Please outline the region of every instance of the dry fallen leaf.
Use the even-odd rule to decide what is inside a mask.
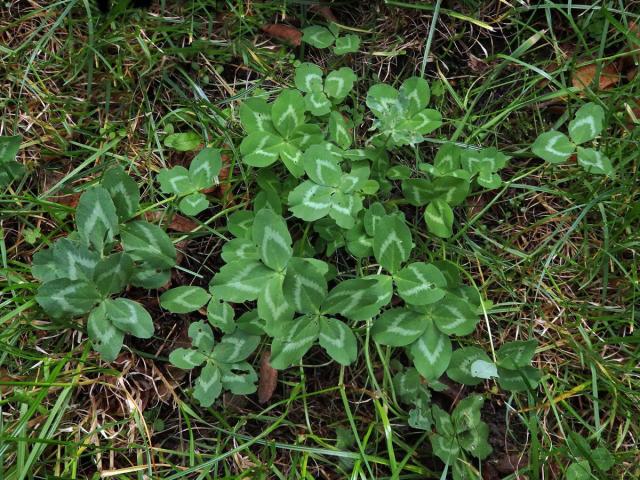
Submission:
[[[593,88],[593,83],[595,79],[598,66],[595,64],[589,64],[577,69],[572,76],[572,85],[577,89]],[[597,89],[604,90],[612,87],[619,83],[621,77],[618,65],[615,61],[601,68]]]
[[[329,22],[333,22],[337,23],[337,19],[329,6],[310,5],[310,10],[313,11],[323,17]]]
[[[302,36],[302,32],[296,28],[291,26],[280,24],[268,24],[261,27],[262,31],[271,36],[278,39],[288,43],[293,46],[298,46],[301,44]]]
[[[167,229],[175,231],[181,233],[189,233],[193,231],[198,225],[198,223],[179,214],[174,214],[172,218],[170,223],[166,227]],[[159,211],[152,212],[145,212],[145,219],[153,223],[159,220],[164,216],[163,212]]]
[[[278,372],[270,364],[270,357],[271,355],[269,351],[265,351],[262,355],[260,362],[259,384],[258,389],[258,399],[261,404],[268,402],[271,398],[277,386]]]

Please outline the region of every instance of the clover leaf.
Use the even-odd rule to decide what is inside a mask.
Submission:
[[[304,172],[301,163],[302,152],[310,145],[318,142],[323,138],[323,134],[319,126],[306,123],[305,114],[305,103],[301,93],[294,89],[285,89],[278,96],[271,105],[260,99],[255,99],[249,104],[245,103],[244,113],[240,117],[246,131],[250,133],[241,141],[240,150],[245,164],[256,167],[266,167],[281,159],[290,173],[296,177],[300,177]]]
[[[380,132],[374,138],[377,142],[393,146],[412,145],[422,142],[427,134],[440,127],[442,123],[442,117],[438,111],[426,108],[430,98],[430,90],[427,81],[418,77],[412,77],[404,81],[399,90],[385,84],[377,84],[370,87],[367,94],[366,104],[376,117],[373,128]]]
[[[330,113],[332,108],[343,101],[348,95],[352,89],[357,77],[351,68],[343,67],[338,70],[330,72],[323,81],[323,71],[316,64],[306,63],[302,63],[296,68],[295,72],[294,81],[297,89],[305,93],[304,99],[306,110],[315,116],[322,116]]]
[[[17,135],[15,136],[0,136],[0,186],[6,186],[11,182],[21,177],[25,171],[24,166],[15,160],[16,157],[20,148],[21,141],[21,137]]]
[[[323,49],[335,45],[332,52],[337,55],[343,55],[349,53],[357,52],[360,46],[360,37],[354,34],[349,34],[341,36],[338,35],[338,27],[335,23],[331,23],[328,28],[321,26],[311,26],[303,29],[303,34],[302,41],[317,48]]]
[[[183,214],[194,216],[208,208],[209,202],[201,190],[211,187],[215,182],[222,166],[222,162],[220,150],[212,148],[203,148],[191,163],[188,170],[181,166],[176,166],[170,169],[161,169],[158,175],[158,179],[162,191],[167,194],[176,195],[179,199],[179,209]]]
[[[335,152],[331,144],[325,143],[310,146],[303,155],[302,164],[309,179],[303,182],[290,192],[288,199],[290,210],[296,217],[306,221],[313,221],[318,220],[328,215],[342,228],[349,229],[355,225],[357,213],[363,208],[362,197],[360,191],[369,177],[369,168],[365,165],[354,166],[348,174],[343,172],[340,160],[342,154]]]
[[[172,364],[179,368],[189,370],[204,365],[195,383],[194,396],[203,407],[208,407],[212,405],[224,389],[237,394],[250,394],[256,390],[257,375],[252,366],[243,360],[251,355],[259,343],[260,337],[248,334],[238,329],[231,333],[224,335],[216,344],[212,329],[208,324],[202,321],[191,323],[188,333],[192,341],[192,348],[179,348],[171,352],[169,359]]]
[[[540,134],[532,145],[531,150],[535,155],[552,164],[559,164],[565,162],[568,158],[577,153],[578,162],[586,172],[601,175],[612,175],[614,170],[609,158],[599,150],[581,147],[581,145],[594,140],[603,132],[604,126],[605,110],[599,105],[591,102],[583,105],[575,114],[568,127],[569,137],[560,131],[552,130]]]

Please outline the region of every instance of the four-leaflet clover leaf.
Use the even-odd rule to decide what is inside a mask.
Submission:
[[[343,155],[334,145],[327,143],[313,145],[308,148],[302,157],[302,164],[308,178],[290,192],[288,199],[290,210],[296,217],[308,221],[318,220],[328,215],[342,228],[349,229],[354,226],[358,212],[362,209],[363,205],[360,191],[368,180],[370,170],[366,163],[355,163],[348,174],[343,172],[340,161]]]
[[[176,263],[176,252],[172,242],[162,229],[144,221],[130,221],[137,210],[139,202],[139,192],[136,184],[120,167],[106,172],[101,185],[87,190],[80,198],[76,212],[76,232],[55,242],[53,246],[34,255],[32,273],[42,284],[37,291],[36,300],[47,314],[54,318],[63,318],[87,316],[87,330],[95,349],[108,361],[114,360],[122,347],[124,335],[128,333],[140,338],[150,338],[155,330],[151,317],[140,303],[124,298],[114,298],[129,284],[149,288],[157,288],[167,282],[170,270]]]
[[[300,92],[294,89],[284,89],[271,104],[260,98],[253,98],[244,102],[240,108],[240,119],[248,134],[241,143],[240,149],[244,162],[251,166],[258,167],[266,167],[281,159],[290,173],[296,177],[300,177],[304,172],[301,162],[302,153],[308,146],[323,140],[323,133],[318,125],[306,123],[305,116],[305,102]]]
[[[470,395],[459,402],[450,415],[442,409],[435,405],[432,406],[432,415],[436,429],[436,433],[432,434],[430,438],[434,454],[440,458],[444,463],[453,467],[454,478],[468,478],[464,473],[466,467],[465,452],[475,457],[482,460],[488,457],[492,450],[488,437],[489,429],[487,424],[481,420],[481,408],[484,402],[483,396],[477,395]],[[454,473],[458,470],[463,472]]]
[[[338,70],[330,72],[323,81],[323,71],[317,65],[309,63],[303,63],[296,68],[295,72],[294,81],[297,89],[305,93],[304,97],[306,109],[314,116],[322,116],[330,113],[333,106],[339,104],[345,99],[352,89],[357,77],[351,68],[343,67]]]
[[[577,153],[578,162],[588,173],[610,175],[614,172],[610,159],[600,151],[593,148],[585,148],[580,145],[592,141],[603,131],[605,114],[604,110],[600,105],[590,102],[579,108],[568,127],[569,137],[563,133],[556,130],[552,130],[539,135],[531,148],[534,154],[550,163],[555,164],[564,163],[572,154]]]
[[[202,365],[200,374],[196,381],[194,392],[194,396],[204,408],[212,405],[224,389],[239,395],[252,394],[256,389],[257,374],[251,365],[245,361],[254,351],[260,340],[259,336],[249,334],[239,329],[225,335],[216,343],[212,329],[208,324],[202,321],[191,323],[188,334],[192,341],[193,348],[179,348],[171,352],[169,359],[172,364],[179,368],[189,370]]]
[[[387,84],[377,84],[370,87],[367,94],[366,104],[376,117],[372,128],[380,132],[371,139],[382,145],[397,146],[420,143],[424,140],[424,136],[440,127],[442,123],[442,115],[436,110],[426,108],[430,99],[430,89],[427,81],[419,77],[411,77],[403,82],[399,90]]]
[[[348,324],[332,316],[339,314],[346,318],[358,317],[362,309],[375,303],[377,298],[370,289],[377,283],[372,279],[355,279],[345,280],[328,292],[327,282],[322,271],[302,259],[292,259],[283,287],[284,297],[295,311],[303,315],[287,322],[273,340],[270,364],[277,369],[283,369],[299,361],[317,340],[326,353],[341,365],[349,365],[357,359],[357,339]]]
[[[220,150],[213,148],[205,148],[198,153],[191,163],[188,170],[182,166],[178,166],[168,169],[161,169],[158,175],[158,179],[163,193],[174,194],[180,198],[178,206],[182,213],[193,216],[199,214],[209,206],[209,202],[201,190],[212,186],[216,180],[222,166],[222,162]]]

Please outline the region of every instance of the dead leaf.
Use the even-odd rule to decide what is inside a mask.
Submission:
[[[293,46],[300,46],[302,39],[302,32],[298,29],[292,26],[280,24],[268,24],[261,27],[262,31],[271,36],[287,43]]]
[[[572,76],[572,85],[576,88],[581,90],[587,88],[593,88],[593,83],[596,77],[596,73],[598,68],[597,64],[589,64],[577,69]],[[604,90],[612,87],[619,83],[621,76],[617,62],[612,62],[601,68],[597,89]]]
[[[259,384],[258,389],[258,397],[259,403],[264,404],[270,400],[277,386],[278,372],[270,364],[271,353],[269,351],[265,351],[262,355],[260,362]]]
[[[484,73],[490,66],[483,60],[470,53],[468,55],[468,65],[471,70],[475,73],[480,74]]]
[[[311,5],[310,10],[318,14],[324,18],[329,22],[333,22],[337,23],[337,18],[333,13],[330,7],[328,6]]]
[[[189,233],[193,231],[197,226],[198,228],[198,223],[179,214],[174,214],[172,218],[170,223],[165,228],[181,233]],[[153,212],[145,212],[145,220],[152,222],[156,222],[164,216],[163,212],[159,211]]]

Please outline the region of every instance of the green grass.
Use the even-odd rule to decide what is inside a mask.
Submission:
[[[573,6],[549,2],[523,7],[520,2],[460,2],[465,7],[387,2],[376,9],[339,1],[332,7],[342,25],[358,28],[363,40],[361,53],[337,60],[311,48],[288,48],[260,32],[263,24],[321,21],[304,2],[189,1],[157,3],[149,12],[128,9],[101,17],[92,3],[62,0],[44,8],[25,1],[0,6],[0,133],[24,136],[19,159],[31,173],[0,196],[0,479],[54,478],[181,479],[248,478],[306,479],[311,478],[441,478],[441,464],[432,458],[427,433],[407,427],[407,410],[390,393],[395,358],[391,349],[377,345],[366,335],[359,363],[340,370],[319,351],[305,357],[305,366],[281,372],[275,396],[264,406],[254,397],[227,397],[205,410],[190,396],[191,378],[168,365],[167,355],[181,339],[189,319],[160,312],[154,291],[145,294],[155,316],[157,334],[151,342],[134,342],[117,363],[105,364],[92,352],[80,321],[54,322],[43,316],[33,300],[37,286],[29,273],[32,254],[72,229],[73,199],[110,165],[123,164],[138,180],[144,195],[144,210],[165,213],[166,203],[153,182],[157,169],[181,163],[187,157],[162,146],[164,132],[195,130],[211,143],[231,150],[233,203],[219,202],[192,233],[172,233],[184,257],[173,284],[206,283],[219,266],[225,214],[252,201],[252,180],[235,149],[242,136],[235,103],[254,87],[274,91],[289,83],[294,59],[314,60],[333,67],[349,65],[364,78],[356,88],[361,97],[377,78],[393,84],[420,72],[443,88],[433,101],[446,119],[445,126],[417,150],[404,148],[394,160],[414,166],[417,158],[431,158],[439,141],[450,136],[460,143],[498,147],[513,156],[502,189],[473,197],[473,204],[457,208],[457,234],[447,243],[427,234],[422,222],[416,221],[413,236],[424,258],[448,258],[465,266],[473,282],[495,306],[468,341],[490,352],[507,340],[536,338],[540,343],[534,364],[545,372],[538,391],[510,396],[489,381],[479,387],[488,397],[483,416],[493,429],[494,454],[482,467],[487,476],[510,457],[520,467],[489,478],[561,478],[572,459],[566,439],[570,432],[581,432],[592,444],[605,446],[617,460],[609,478],[639,477],[640,391],[637,323],[639,302],[640,195],[637,102],[640,82],[625,75],[638,70],[640,40],[629,25],[640,20],[640,11],[619,1]],[[527,148],[540,131],[566,123],[584,101],[600,103],[607,111],[608,133],[601,142],[618,171],[612,179],[591,176],[572,163],[553,167],[532,158]],[[577,88],[571,83],[577,69],[595,61],[598,76],[609,62],[624,62],[622,81],[609,89]],[[444,399],[450,403],[473,389],[453,386]]]

